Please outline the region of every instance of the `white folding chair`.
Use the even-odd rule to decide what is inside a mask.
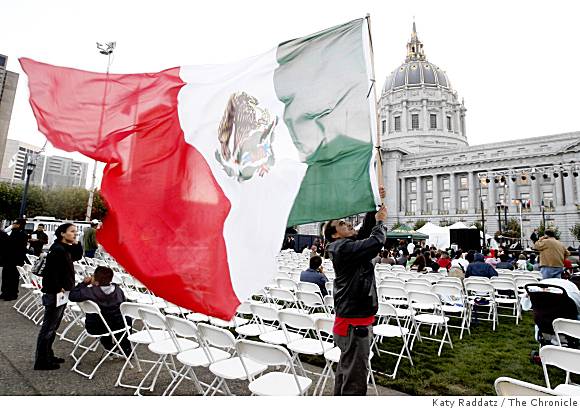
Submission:
[[[272,329],[260,334],[258,336],[261,341],[272,344],[280,345],[284,345],[288,343],[288,341],[293,341],[302,338],[303,336],[297,333],[285,333],[278,320],[278,308],[271,304],[260,304],[256,303],[250,305],[253,315],[258,318],[261,324],[268,326]]]
[[[211,363],[208,368],[215,378],[208,387],[204,395],[209,395],[210,391],[212,396],[221,391],[228,396],[232,394],[225,380],[247,380],[246,372],[242,363],[240,357],[236,356],[235,339],[231,332],[225,329],[201,323],[197,327],[205,350],[221,350],[230,356],[226,358],[216,358],[214,353],[207,353]],[[254,377],[267,369],[266,365],[260,364],[248,359],[245,364],[252,377]]]
[[[389,303],[383,302],[379,302],[379,306],[377,314],[379,321],[387,321],[394,320],[395,324],[385,323],[379,323],[373,327],[374,340],[373,344],[378,354],[384,353],[398,357],[392,373],[380,373],[386,376],[395,379],[398,368],[402,358],[407,358],[413,366],[413,362],[410,354],[409,345],[410,330],[401,324],[398,314],[399,310]],[[388,350],[380,349],[379,345],[385,338],[402,338],[402,345],[399,354]]]
[[[300,360],[299,355],[304,354],[313,356],[322,355],[328,350],[334,347],[334,344],[328,341],[324,341],[319,338],[318,339],[314,320],[311,316],[292,310],[280,310],[278,313],[278,319],[287,336],[288,341],[287,346],[292,353],[293,359],[300,368],[302,373],[306,376],[306,372]],[[304,333],[304,337],[290,342],[290,332]]]
[[[284,289],[293,291],[297,290],[297,282],[289,277],[279,277],[277,278],[276,279],[276,286],[281,289]]]
[[[494,296],[498,311],[498,316],[510,317],[515,318],[516,325],[519,324],[520,314],[520,305],[518,293],[518,289],[513,280],[499,278],[501,279],[491,279],[490,283],[495,290]],[[511,315],[499,313],[499,309],[508,309],[512,311]]]
[[[432,291],[440,297],[442,304],[442,308],[448,318],[454,317],[461,320],[461,326],[455,326],[448,324],[448,327],[456,328],[460,328],[460,339],[462,339],[463,333],[466,328],[470,335],[469,319],[467,303],[463,291],[454,284],[450,282],[448,283],[443,282],[435,285],[434,286]]]
[[[476,317],[480,320],[491,321],[492,323],[492,328],[495,332],[496,324],[498,322],[497,311],[497,305],[495,301],[495,290],[489,281],[477,279],[467,278],[464,281],[468,304],[470,320],[474,317],[473,311],[475,307],[480,308],[488,308],[487,318],[480,317],[480,311]]]
[[[567,372],[566,378],[566,382],[555,387],[554,390],[562,395],[569,395],[580,396],[580,386],[570,384],[570,373],[580,374],[580,350],[548,345],[541,348],[539,352],[547,388],[552,388],[549,380],[549,376],[547,366],[549,365],[557,367]]]
[[[331,295],[333,294],[334,286],[334,285],[333,281],[330,280],[325,283],[325,289],[326,289],[328,294]]]
[[[267,332],[277,330],[274,327],[261,323],[258,318],[254,315],[251,307],[253,303],[247,301],[240,304],[237,309],[238,314],[248,315],[252,315],[252,317],[248,323],[235,327],[234,331],[235,330],[241,338],[250,337],[254,337]]]
[[[408,293],[410,291],[423,292],[431,292],[432,290],[432,286],[430,283],[426,282],[413,282],[409,280],[410,281],[407,281],[405,285],[405,289]]]
[[[449,318],[445,316],[440,299],[435,293],[419,292],[410,291],[408,294],[410,307],[416,311],[416,315],[413,317],[414,331],[414,336],[411,344],[414,343],[415,338],[430,340],[440,342],[438,356],[440,356],[444,344],[448,343],[452,349],[453,347],[447,324]],[[438,328],[443,327],[443,333],[440,339],[424,336],[420,334],[420,325],[427,324],[431,326],[431,333],[435,329],[434,333],[436,334]],[[424,310],[432,310],[432,313],[423,313]]]
[[[284,308],[295,309],[299,309],[298,303],[296,298],[292,292],[286,289],[274,288],[270,288],[269,293],[269,299],[275,304],[280,304]]]
[[[127,327],[128,335],[128,339],[132,346],[132,350],[119,373],[115,385],[121,387],[137,389],[138,385],[127,384],[123,383],[123,377],[130,360],[134,358],[138,372],[142,372],[141,363],[154,363],[154,361],[139,358],[137,350],[139,346],[145,346],[157,341],[165,340],[170,338],[170,333],[166,330],[148,330],[144,329],[140,330],[136,330],[137,322],[142,320],[138,312],[142,308],[148,309],[154,312],[158,310],[154,306],[146,304],[141,304],[129,302],[125,302],[120,305],[121,314],[126,322],[128,318],[132,319],[132,324],[131,328]]]
[[[559,346],[562,346],[561,336],[568,336],[576,339],[580,339],[580,321],[561,318],[556,318],[552,323],[557,340]]]
[[[319,292],[315,293],[298,291],[296,294],[297,300],[301,303],[302,309],[306,311],[310,316],[314,318],[323,317],[330,317],[331,313],[327,308]],[[314,311],[319,310],[319,313]]]
[[[298,290],[299,291],[312,293],[316,293],[319,294],[322,299],[322,294],[320,288],[317,284],[309,282],[297,282]]]
[[[534,384],[508,377],[500,377],[495,380],[494,385],[497,396],[556,396],[561,395],[554,390]]]
[[[249,389],[253,395],[274,396],[292,396],[307,395],[308,390],[312,383],[311,379],[307,377],[297,375],[292,359],[287,350],[280,346],[246,340],[237,340],[236,345],[237,354],[240,358],[249,382]],[[254,376],[246,364],[247,359],[269,366],[286,366],[285,372],[275,371],[269,372],[258,377]]]
[[[140,308],[138,312],[146,328],[152,337],[151,332],[155,330],[166,330],[169,334],[171,338],[151,342],[148,346],[149,351],[158,356],[157,360],[143,378],[135,391],[135,395],[141,395],[141,391],[144,387],[144,384],[148,377],[155,371],[151,384],[148,388],[152,392],[162,369],[164,366],[173,380],[176,376],[176,369],[175,362],[173,357],[184,351],[198,347],[198,343],[188,339],[176,337],[167,323],[166,317],[159,312],[144,308]]]
[[[76,372],[90,379],[92,379],[98,369],[109,356],[114,355],[123,358],[128,362],[128,357],[122,349],[120,342],[127,334],[125,327],[116,330],[112,330],[102,315],[99,306],[94,302],[90,300],[76,303],[85,314],[96,314],[102,322],[103,326],[107,331],[102,334],[91,334],[85,329],[82,335],[78,339],[70,355],[76,361],[71,370]],[[105,350],[98,362],[90,373],[85,372],[79,369],[79,365],[88,352],[97,350],[100,343],[100,339],[107,336],[111,337],[113,344],[110,350]],[[75,352],[80,348],[85,348],[84,352],[77,359]],[[93,341],[88,345],[83,345],[84,339],[90,339]],[[116,335],[120,335],[118,339]]]

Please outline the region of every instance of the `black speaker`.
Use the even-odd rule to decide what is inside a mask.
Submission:
[[[457,244],[463,251],[474,250],[479,251],[481,250],[480,235],[480,230],[473,228],[468,229],[450,229],[450,244]]]

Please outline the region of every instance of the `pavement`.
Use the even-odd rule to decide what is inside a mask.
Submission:
[[[90,380],[71,370],[74,360],[69,356],[73,348],[73,343],[56,339],[54,346],[55,355],[67,359],[58,371],[37,371],[33,370],[36,341],[40,327],[19,313],[12,307],[15,302],[0,300],[0,396],[128,396],[133,395],[134,390],[114,386],[119,372],[123,364],[123,360],[106,360],[91,380]],[[228,381],[228,385],[233,395],[250,395],[247,381]],[[144,392],[145,395],[161,395],[171,380],[170,374],[163,371],[153,392]],[[174,395],[196,395],[193,383],[184,380]],[[80,365],[84,369],[91,370],[101,355],[100,351],[88,353],[85,364]],[[126,382],[138,383],[144,374],[136,369],[127,370]],[[214,379],[208,369],[194,369],[201,382],[209,383]],[[384,396],[394,395],[401,396],[406,395],[378,385],[379,395]],[[305,364],[305,370],[320,373],[321,368]],[[323,395],[332,395],[332,381],[329,381]],[[315,374],[308,374],[313,380],[312,390],[318,378]],[[138,349],[145,350],[138,355],[151,358],[146,349]],[[367,395],[374,395],[374,391],[370,387]],[[67,323],[63,322],[59,331],[63,329]],[[80,327],[71,336],[78,334]]]

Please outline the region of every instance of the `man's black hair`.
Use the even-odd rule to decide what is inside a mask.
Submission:
[[[316,255],[310,258],[310,265],[309,263],[310,268],[315,270],[319,268],[322,264],[322,259],[320,256]]]
[[[555,231],[552,229],[546,229],[545,231],[545,235],[549,237],[555,238]]]
[[[323,232],[324,237],[327,241],[332,242],[336,239],[331,236],[336,233],[336,227],[332,225],[331,225],[334,220],[329,220],[324,224],[323,231]]]
[[[101,286],[105,286],[110,284],[113,278],[114,274],[113,270],[111,268],[103,266],[99,266],[95,269],[94,273],[94,277],[95,279],[99,284]]]

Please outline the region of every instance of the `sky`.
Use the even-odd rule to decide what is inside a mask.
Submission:
[[[16,59],[26,57],[51,64],[101,72],[106,70],[107,58],[97,52],[95,41],[116,41],[117,45],[111,69],[113,73],[154,72],[180,65],[229,63],[264,52],[283,41],[302,36],[370,14],[376,77],[382,89],[386,77],[404,61],[414,19],[427,59],[446,71],[454,90],[465,100],[467,137],[471,145],[540,136],[580,130],[577,100],[580,88],[576,72],[580,64],[579,44],[580,26],[577,21],[580,9],[573,1],[419,1],[348,1],[294,0],[286,2],[249,0],[241,1],[214,0],[210,1],[147,0],[53,1],[17,0],[2,4],[2,34],[0,38],[0,53],[8,56],[8,69],[21,74],[19,81],[8,137],[41,146],[46,140],[38,130],[29,104],[26,78]],[[85,156],[58,151],[49,145],[47,154],[63,155],[90,162]],[[91,165],[87,185],[90,181]]]

